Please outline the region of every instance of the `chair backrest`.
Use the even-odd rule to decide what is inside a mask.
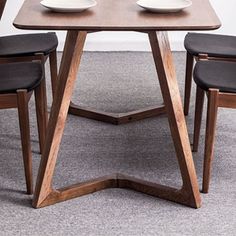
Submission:
[[[0,0],[0,19],[1,21],[2,14],[4,10],[5,5],[7,0]]]

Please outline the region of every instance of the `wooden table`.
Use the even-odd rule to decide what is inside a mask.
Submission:
[[[66,14],[60,13],[53,13],[45,9],[39,4],[40,0],[26,0],[16,18],[13,24],[18,28],[36,30],[63,30],[67,31],[67,35],[59,73],[55,99],[52,105],[46,141],[39,170],[33,202],[33,206],[37,208],[42,207],[108,188],[129,188],[141,192],[196,208],[200,207],[201,200],[186,125],[171,52],[166,30],[208,30],[220,27],[220,23],[212,8],[207,0],[193,0],[193,5],[184,11],[178,13],[166,14],[155,14],[149,13],[143,10],[136,5],[135,0],[98,0],[98,5],[90,10],[79,13]],[[163,97],[165,108],[169,123],[179,165],[183,182],[182,189],[177,189],[141,180],[118,173],[111,175],[91,180],[60,189],[53,189],[52,184],[52,180],[60,144],[71,99],[72,92],[81,58],[83,48],[87,33],[99,31],[122,31],[136,31],[148,34],[154,60]]]

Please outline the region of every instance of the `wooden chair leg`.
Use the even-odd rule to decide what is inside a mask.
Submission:
[[[219,91],[216,89],[210,89],[208,93],[208,98],[207,119],[206,128],[205,147],[204,162],[203,179],[202,192],[204,193],[208,193],[209,187],[210,178],[212,162],[213,158],[213,154],[215,135],[217,113],[218,105],[217,107],[218,97]]]
[[[199,141],[200,131],[201,125],[202,115],[204,100],[204,90],[197,86],[196,96],[195,109],[194,129],[193,142],[193,152],[197,152],[198,150]]]
[[[42,153],[45,142],[46,136],[46,130],[48,122],[47,103],[46,94],[46,90],[45,79],[43,79],[40,84],[35,90],[35,95],[36,109],[37,121],[38,129],[39,141],[40,149],[40,153]]]
[[[50,68],[51,78],[52,94],[54,97],[56,88],[57,76],[57,57],[56,50],[55,50],[49,54]]]
[[[26,182],[27,191],[28,195],[33,193],[33,186],[32,165],[32,156],[30,139],[30,135],[29,116],[28,107],[27,90],[17,90],[17,99],[18,107],[19,121],[21,137],[22,149],[24,165]]]
[[[184,114],[187,116],[189,112],[190,97],[191,93],[192,77],[193,63],[193,59],[194,59],[192,55],[191,54],[187,52],[186,61],[186,67],[185,82],[185,86],[184,103]]]

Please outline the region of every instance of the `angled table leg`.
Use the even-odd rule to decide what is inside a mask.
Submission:
[[[165,108],[162,104],[154,106],[144,108],[127,112],[118,113],[116,112],[107,112],[92,108],[80,106],[71,101],[69,108],[69,114],[87,118],[104,122],[116,125],[124,124],[148,118],[159,116],[163,114],[165,114]],[[90,33],[94,33],[92,30],[91,32],[87,32]]]
[[[152,32],[154,31],[148,33],[153,55],[154,60],[159,80],[164,102],[174,144],[177,156],[182,178],[183,182],[183,194],[185,194],[188,199],[188,205],[195,207],[200,207],[201,202],[197,179],[190,146],[185,119],[184,116],[181,100],[175,73],[174,64],[168,38],[167,32]]]
[[[56,162],[59,148],[64,128],[74,84],[76,79],[77,73],[81,58],[84,44],[86,38],[87,32],[81,31],[82,32],[74,31],[68,31],[65,45],[60,68],[57,87],[51,110],[48,126],[48,131],[46,137],[46,144],[43,151],[37,179],[34,197],[33,202],[33,207],[39,207],[44,200],[45,200],[52,190],[51,184]]]
[[[196,208],[200,207],[201,202],[196,175],[189,142],[186,125],[179,92],[174,69],[172,57],[166,32],[148,32],[149,38],[158,75],[165,105],[165,111],[167,114],[175,147],[183,182],[183,188],[177,189],[162,185],[145,181],[121,174],[117,173],[107,176],[102,177],[59,189],[52,189],[52,179],[54,171],[60,143],[64,128],[76,75],[80,61],[83,47],[86,37],[86,32],[69,31],[68,34],[62,59],[55,99],[54,99],[48,126],[48,131],[46,139],[46,143],[40,165],[33,202],[33,206],[37,208],[46,206],[108,188],[127,188],[168,200],[172,201]]]

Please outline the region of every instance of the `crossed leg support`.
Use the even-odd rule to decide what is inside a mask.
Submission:
[[[156,32],[152,31],[148,32],[154,60],[158,75],[165,106],[165,110],[167,114],[174,143],[183,182],[183,185],[181,189],[170,188],[170,187],[149,182],[120,174],[115,174],[99,178],[60,189],[53,189],[52,184],[52,180],[60,144],[70,103],[73,88],[81,58],[83,48],[87,33],[83,31],[68,31],[60,69],[55,99],[53,101],[46,140],[46,144],[44,149],[40,165],[33,202],[34,208],[39,208],[84,195],[108,188],[127,188],[158,197],[183,204],[195,208],[200,207],[201,203],[200,195],[189,141],[180,96],[173,65],[173,61],[168,39],[166,32]]]

